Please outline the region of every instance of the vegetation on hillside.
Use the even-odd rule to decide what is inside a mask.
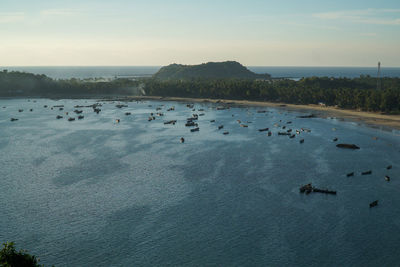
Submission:
[[[60,80],[55,80],[43,75],[37,75],[29,73],[19,72],[14,72],[2,71],[0,74],[0,96],[36,96],[40,97],[67,96],[91,95],[118,94],[124,95],[135,94],[138,88],[138,81],[134,81],[129,79],[116,79],[109,82],[95,82],[83,81],[78,79]]]
[[[8,242],[3,244],[3,247],[1,251],[0,249],[0,266],[3,267],[39,267],[43,265],[39,265],[38,260],[35,256],[28,254],[26,251],[22,250],[18,251],[16,250],[13,242]]]
[[[267,74],[257,74],[249,70],[245,67],[239,63],[234,61],[227,61],[225,62],[210,62],[198,65],[190,65],[172,64],[168,66],[162,68],[152,77],[155,79],[164,81],[167,80],[181,80],[204,79],[228,79],[232,78],[243,79],[267,79],[271,76]]]
[[[400,78],[382,78],[382,90],[376,90],[377,79],[369,76],[362,76],[354,79],[319,77],[304,78],[298,81],[284,79],[268,81],[233,79],[207,80],[176,81],[159,81],[155,79],[146,81],[146,91],[147,95],[186,97],[212,98],[219,99],[239,99],[289,103],[294,104],[317,104],[321,102],[329,106],[336,106],[348,109],[355,109],[369,111],[381,111],[387,113],[400,113]]]
[[[107,95],[137,95],[141,92],[140,88],[144,87],[147,95],[156,96],[197,97],[201,98],[253,100],[299,104],[317,104],[321,102],[329,106],[337,106],[341,108],[384,112],[390,114],[400,114],[400,78],[382,78],[381,82],[382,86],[381,90],[376,89],[378,80],[369,76],[362,76],[354,79],[321,77],[304,78],[297,81],[286,79],[259,79],[223,78],[219,79],[211,78],[174,79],[162,80],[158,79],[156,74],[153,78],[136,80],[124,79],[116,79],[111,81],[94,82],[75,79],[63,80],[55,80],[43,75],[36,75],[28,73],[2,71],[0,75],[0,96],[49,97],[97,97]]]

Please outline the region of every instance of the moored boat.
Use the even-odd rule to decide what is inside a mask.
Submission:
[[[374,200],[376,201],[371,202],[369,205],[370,208],[374,207],[378,205],[378,200]]]
[[[361,148],[354,144],[337,144],[336,146],[339,148],[354,149],[359,149]]]

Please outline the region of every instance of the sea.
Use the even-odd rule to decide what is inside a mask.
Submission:
[[[0,70],[20,71],[38,74],[43,74],[55,79],[65,79],[76,78],[80,79],[95,78],[124,78],[149,77],[157,72],[162,67],[158,66],[129,66],[79,67],[56,67],[52,66],[50,67],[0,67]],[[271,66],[261,67],[250,67],[247,68],[256,73],[262,74],[267,73],[271,74],[274,78],[284,78],[299,79],[303,77],[310,77],[314,76],[319,77],[340,77],[353,78],[360,77],[360,75],[369,75],[375,77],[377,76],[377,67],[275,67]],[[400,68],[383,67],[381,70],[381,77],[400,77]]]
[[[170,102],[153,101],[125,102],[94,100],[0,99],[0,242],[14,241],[17,248],[38,256],[45,266],[367,266],[396,266],[400,263],[399,244],[400,220],[400,131],[340,119],[323,113],[314,118],[299,118],[310,113],[305,110],[291,110],[283,108],[233,106],[228,109],[218,110],[218,104],[200,103]],[[336,195],[313,192],[309,194],[300,193],[299,188],[309,183],[318,188],[336,191]],[[184,123],[196,113],[199,131],[193,132]],[[361,149],[355,150],[337,148],[336,143],[356,144]],[[96,103],[102,104],[100,113],[96,114],[90,106]],[[83,119],[77,120],[76,109],[82,110]],[[277,134],[290,130],[294,137]],[[370,209],[370,203],[376,200],[379,205]],[[269,128],[271,136],[266,133],[262,128]],[[360,174],[372,170],[370,176]],[[164,124],[173,119],[176,123]],[[385,181],[385,174],[392,179]],[[152,112],[155,119],[149,121]]]

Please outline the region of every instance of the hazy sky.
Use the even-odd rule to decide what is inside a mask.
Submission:
[[[378,60],[385,66],[400,66],[400,0],[334,0],[330,1],[316,0],[249,0],[245,1],[227,0],[148,0],[144,1],[126,0],[68,0],[64,1],[50,0],[0,0],[0,66],[57,65],[165,65],[173,62],[187,64],[191,64],[212,61],[235,60],[249,66],[375,66]]]

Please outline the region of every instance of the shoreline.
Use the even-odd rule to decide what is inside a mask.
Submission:
[[[322,106],[314,104],[301,105],[261,101],[240,100],[228,99],[193,98],[187,97],[172,97],[150,96],[138,96],[116,95],[97,95],[99,96],[88,95],[70,96],[55,95],[51,96],[22,96],[0,97],[0,99],[23,99],[44,98],[56,100],[65,99],[97,99],[100,101],[108,100],[109,101],[130,101],[145,100],[168,101],[184,102],[211,103],[225,105],[229,104],[239,106],[265,107],[278,108],[295,111],[308,111],[317,117],[325,118],[330,117],[361,123],[371,127],[382,127],[393,130],[400,130],[400,115],[388,115],[377,112],[371,112],[343,109],[331,106]]]
[[[400,130],[400,115],[387,115],[376,112],[371,112],[352,110],[342,109],[330,106],[322,106],[314,104],[305,105],[301,105],[281,103],[258,101],[241,100],[221,99],[195,98],[171,97],[147,96],[131,96],[121,98],[121,99],[144,100],[173,101],[182,102],[210,103],[221,104],[229,104],[241,106],[267,107],[282,108],[289,110],[298,110],[319,112],[316,114],[312,112],[311,113],[318,117],[335,117],[346,120],[363,123],[369,126],[380,126],[397,130]]]

